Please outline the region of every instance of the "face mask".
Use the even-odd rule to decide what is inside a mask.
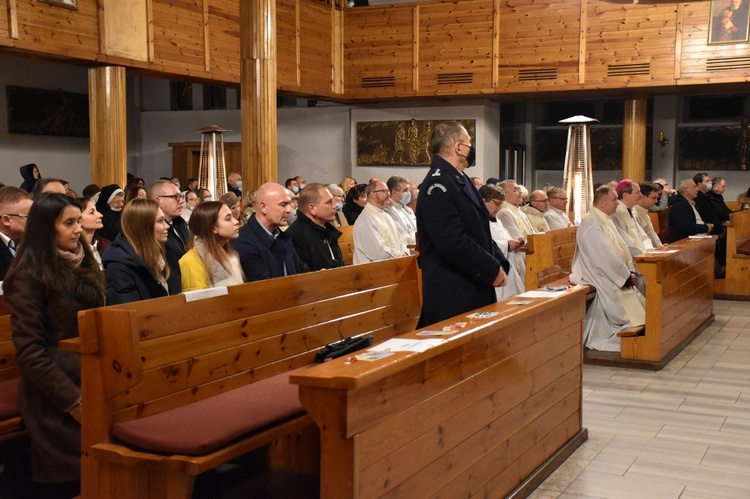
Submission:
[[[706,190],[707,191],[711,190],[713,185],[712,182],[709,182],[705,184]]]
[[[242,188],[242,180],[238,180],[235,185],[236,189],[240,190],[241,192]]]
[[[301,190],[305,188],[306,184],[307,183],[302,183],[300,184],[299,185],[299,189]]]
[[[293,186],[292,191],[294,194],[298,194],[299,192],[299,187],[294,187]]]
[[[412,192],[408,191],[404,193],[403,193],[401,197],[401,201],[400,201],[402,205],[407,205],[411,200],[411,193]]]
[[[336,207],[336,211],[342,211],[343,207],[343,202],[339,201],[337,201],[335,207]]]
[[[476,153],[475,149],[471,146],[467,146],[469,147],[469,152],[467,156],[465,156],[466,159],[468,164],[468,168],[474,166],[475,161],[476,157]]]
[[[296,221],[297,217],[297,212],[296,210],[292,210],[292,211],[288,216],[287,220],[287,224],[290,225]]]

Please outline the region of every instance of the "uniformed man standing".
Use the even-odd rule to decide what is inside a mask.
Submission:
[[[505,286],[509,264],[492,240],[489,227],[489,214],[470,178],[463,171],[474,164],[475,152],[469,135],[463,126],[456,122],[443,122],[436,126],[432,134],[430,148],[433,156],[430,170],[421,185],[416,213],[420,253],[419,261],[423,272],[423,309],[418,326],[423,327],[495,302],[496,298],[494,287]]]

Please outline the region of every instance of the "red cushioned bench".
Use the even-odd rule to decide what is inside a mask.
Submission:
[[[0,442],[15,438],[26,434],[21,417],[18,398],[19,371],[15,361],[15,347],[12,341],[12,334],[10,324],[10,313],[4,305],[0,295]]]
[[[82,352],[82,498],[189,498],[197,475],[258,448],[268,446],[270,462],[298,472],[319,473],[318,430],[300,404],[297,387],[289,383],[289,374],[313,363],[315,352],[325,345],[346,337],[370,333],[377,341],[414,329],[421,309],[415,257],[410,257],[229,287],[225,295],[187,302],[187,294],[84,311],[79,314],[80,338],[65,342],[64,349]]]

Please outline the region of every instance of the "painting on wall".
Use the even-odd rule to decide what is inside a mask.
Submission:
[[[89,123],[88,96],[83,94],[54,90],[12,86],[6,86],[6,92],[8,111],[8,129],[9,133],[79,137],[89,137]]]
[[[445,120],[420,120],[413,119],[402,121],[358,122],[356,126],[357,148],[357,166],[415,166],[422,167],[430,165],[431,159],[429,144],[433,126]],[[472,139],[472,143],[476,149],[476,120],[456,120],[464,126]]]
[[[748,42],[748,29],[750,22],[748,4],[750,0],[711,0],[711,14],[709,20],[709,35],[708,44],[714,44],[741,43]]]
[[[746,122],[745,126],[735,125],[708,127],[690,127],[680,128],[679,135],[678,168],[684,170],[711,171],[716,170],[745,170],[747,166],[748,146],[748,136]]]

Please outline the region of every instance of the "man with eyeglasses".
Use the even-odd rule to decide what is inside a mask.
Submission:
[[[471,143],[471,137],[460,123],[451,121],[441,123],[434,127],[430,141],[432,157],[430,168],[420,187],[416,214],[422,275],[423,305],[418,327],[424,327],[496,302],[495,286],[506,286],[509,264],[490,236],[489,213],[478,191],[464,170],[474,165],[476,153]]]
[[[641,196],[634,208],[634,212],[638,215],[638,219],[644,231],[648,236],[654,248],[660,248],[663,244],[654,228],[650,218],[647,212],[659,201],[661,189],[660,185],[653,182],[643,182],[639,184],[641,192]]]
[[[627,245],[632,256],[637,256],[654,247],[653,246],[648,236],[642,228],[638,214],[633,211],[641,196],[639,184],[629,179],[623,179],[618,184],[616,188],[619,202],[616,208],[616,212],[612,215],[611,219],[623,240]]]
[[[376,261],[403,257],[409,255],[407,245],[401,238],[395,223],[391,217],[384,212],[385,208],[390,198],[390,191],[384,182],[377,180],[369,183],[365,192],[367,203],[355,222],[353,231],[354,243],[353,263],[356,265]]]
[[[165,219],[169,225],[168,237],[165,246],[167,263],[170,269],[170,275],[167,281],[170,295],[177,294],[182,291],[181,282],[181,274],[178,260],[186,253],[186,246],[191,238],[187,222],[181,216],[184,203],[184,198],[177,186],[169,180],[158,180],[149,187],[149,198],[155,200],[164,213]]]
[[[22,189],[10,186],[0,188],[0,239],[2,243],[0,247],[0,279],[2,281],[15,255],[17,246],[26,230],[26,222],[32,203],[30,195]]]
[[[535,190],[530,193],[528,205],[521,207],[521,211],[526,215],[530,222],[534,231],[539,233],[548,232],[550,228],[544,216],[548,210],[549,204],[549,198],[546,192],[542,190]]]
[[[510,234],[513,239],[523,238],[525,240],[529,234],[537,233],[526,214],[519,208],[523,201],[523,196],[521,188],[514,180],[508,179],[497,184],[505,193],[506,199],[503,203],[502,208],[497,217],[500,222]]]
[[[545,219],[547,222],[550,230],[555,230],[569,227],[573,225],[568,216],[566,211],[567,197],[564,189],[557,187],[552,187],[547,190],[547,194],[549,201],[549,208],[544,214]]]

